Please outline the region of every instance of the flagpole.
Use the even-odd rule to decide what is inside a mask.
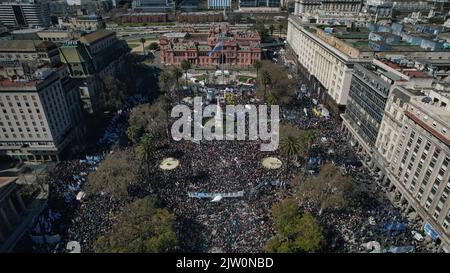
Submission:
[[[221,30],[221,44],[222,42],[221,52],[222,68],[222,84],[224,84],[224,59],[223,61],[224,57],[224,53],[223,52],[224,46],[223,35]]]

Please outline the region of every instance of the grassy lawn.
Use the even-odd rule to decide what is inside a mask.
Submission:
[[[133,47],[141,46],[142,48],[142,44],[138,43],[131,43],[129,42],[127,43],[130,48],[135,48]]]
[[[247,82],[247,80],[251,79],[255,79],[254,77],[246,76],[239,76],[238,79],[240,82]]]
[[[206,75],[198,75],[200,76],[195,76],[195,78],[199,81],[205,81],[207,79]]]

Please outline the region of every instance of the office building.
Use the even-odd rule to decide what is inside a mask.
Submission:
[[[211,27],[208,33],[168,33],[160,37],[160,54],[162,63],[169,65],[176,64],[180,64],[183,60],[187,60],[194,65],[205,66],[216,66],[223,63],[226,65],[248,66],[252,66],[254,62],[261,59],[260,37],[258,33],[253,31],[232,33],[225,25],[220,27]],[[219,40],[223,42],[223,50],[219,50],[212,52],[213,48],[218,44]]]
[[[125,41],[117,39],[116,32],[103,29],[98,31],[92,32],[82,37],[76,41],[72,40],[63,45],[59,48],[61,61],[66,64],[71,78],[75,79],[79,82],[80,93],[84,108],[90,113],[98,111],[102,109],[101,92],[103,92],[103,85],[102,78],[109,76],[116,76],[124,66],[126,56],[130,50]]]
[[[175,7],[175,3],[171,0],[133,0],[132,5],[133,11],[138,12],[168,12],[173,11]]]
[[[0,21],[6,26],[14,28],[22,28],[31,27],[42,26],[46,27],[51,25],[50,14],[50,9],[49,2],[45,0],[21,0],[19,1],[8,1],[0,3]]]
[[[325,26],[316,24],[306,23],[299,17],[294,15],[289,17],[287,34],[288,50],[294,54],[297,58],[300,70],[312,83],[313,89],[321,101],[325,103],[333,112],[342,113],[347,102],[353,67],[357,63],[370,61],[375,57],[380,58],[398,55],[426,61],[432,63],[437,63],[450,59],[450,51],[441,47],[438,41],[408,38],[414,34],[401,31],[400,38],[396,37],[395,31],[389,26],[383,26],[371,27],[367,24],[358,27],[336,26]]]
[[[450,252],[450,202],[448,197],[450,192],[450,173],[448,166],[450,159],[450,112],[449,85],[445,83],[443,89],[439,83],[433,89],[415,89],[399,86],[395,87],[389,96],[377,141],[375,153],[379,155],[373,158],[374,169],[380,173],[380,177],[388,188],[393,200],[403,209],[406,214],[416,218],[425,232],[446,252]]]

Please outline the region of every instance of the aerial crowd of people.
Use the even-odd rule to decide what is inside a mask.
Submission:
[[[140,181],[129,190],[131,196],[123,199],[112,198],[106,194],[85,197],[79,196],[89,172],[94,172],[105,156],[116,148],[118,140],[128,126],[128,117],[134,106],[149,101],[141,97],[131,97],[120,110],[115,113],[101,138],[80,157],[59,162],[49,177],[49,202],[24,242],[35,251],[50,252],[67,252],[66,244],[71,241],[79,242],[82,252],[92,252],[95,239],[111,230],[113,215],[134,198],[140,198],[149,193],[156,195],[163,205],[175,215],[179,240],[178,251],[224,252],[263,252],[267,241],[275,234],[271,212],[272,205],[279,200],[280,180],[290,179],[303,169],[299,167],[272,169],[266,169],[261,162],[265,158],[270,156],[285,160],[279,151],[261,153],[259,141],[205,141],[195,142],[166,139],[157,140],[150,156],[150,177],[145,172],[139,177]],[[319,216],[315,204],[308,203],[300,204],[301,209],[312,211],[323,226],[329,242],[326,250],[334,252],[358,252],[365,251],[361,244],[376,240],[385,246],[415,246],[417,252],[422,248],[413,240],[408,227],[394,229],[385,227],[391,224],[406,225],[408,221],[390,202],[382,198],[383,193],[377,185],[376,176],[362,165],[352,146],[340,130],[340,123],[335,115],[325,116],[316,114],[314,109],[320,108],[311,91],[300,95],[292,106],[281,108],[282,122],[291,124],[301,129],[312,129],[316,131],[314,146],[315,156],[342,168],[362,190],[348,207],[338,210],[326,210]],[[189,196],[188,192],[220,194],[240,192],[244,192],[243,197],[227,197],[215,202],[208,198],[194,198]],[[254,103],[254,88],[244,88],[238,95],[238,104]],[[158,167],[161,161],[168,157],[176,158],[180,163],[175,169],[165,170]],[[186,96],[173,93],[174,104],[181,103]]]

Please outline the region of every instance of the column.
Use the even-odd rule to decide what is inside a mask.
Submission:
[[[8,201],[7,201],[13,214],[13,215],[17,222],[20,220],[20,217],[11,199],[12,198],[8,198]]]
[[[0,208],[0,213],[2,220],[3,224],[4,222],[6,226],[8,231],[12,231],[12,229],[13,229],[11,224],[3,208]]]
[[[18,191],[15,191],[15,195],[17,202],[18,202],[21,209],[21,211],[25,211],[26,209],[26,207],[21,196]]]

